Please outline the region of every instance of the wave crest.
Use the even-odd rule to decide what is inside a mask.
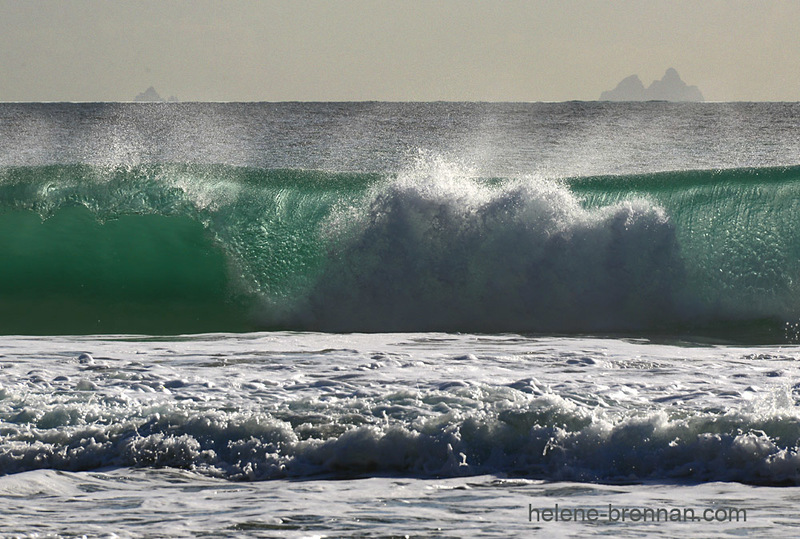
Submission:
[[[597,209],[586,209],[564,185],[549,181],[517,180],[494,184],[446,171],[438,174],[418,170],[372,190],[366,201],[356,208],[339,209],[325,225],[329,257],[311,295],[311,325],[334,330],[588,331],[643,328],[670,321],[674,312],[673,298],[684,274],[674,227],[662,208],[642,199],[621,202]]]

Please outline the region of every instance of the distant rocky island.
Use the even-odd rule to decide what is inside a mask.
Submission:
[[[638,75],[632,75],[624,79],[612,90],[601,92],[600,101],[645,101],[658,100],[678,102],[701,102],[705,99],[697,86],[690,86],[685,83],[674,68],[668,68],[662,79],[653,81],[649,87],[645,88]]]
[[[177,102],[178,98],[174,96],[170,96],[168,100],[161,97],[155,89],[152,86],[143,92],[138,94],[134,99],[135,102]]]

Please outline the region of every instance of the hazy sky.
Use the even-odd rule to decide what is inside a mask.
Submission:
[[[0,0],[0,101],[126,101],[153,85],[162,96],[176,95],[180,100],[484,100],[535,101],[592,100],[630,74],[638,74],[646,86],[670,67],[676,68],[685,82],[699,86],[707,100],[800,100],[800,1],[714,0],[480,0],[329,0],[325,1],[231,0]]]

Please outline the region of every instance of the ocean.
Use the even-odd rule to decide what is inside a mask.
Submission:
[[[800,104],[796,103],[10,103],[0,104],[0,513],[0,535],[11,537],[498,537],[531,536],[795,537],[800,526],[800,242]]]

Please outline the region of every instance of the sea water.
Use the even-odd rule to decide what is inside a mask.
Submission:
[[[261,103],[171,104],[3,104],[0,108],[0,459],[1,533],[13,536],[430,536],[453,537],[534,535],[795,536],[800,460],[799,293],[800,106],[793,104],[713,104]]]

